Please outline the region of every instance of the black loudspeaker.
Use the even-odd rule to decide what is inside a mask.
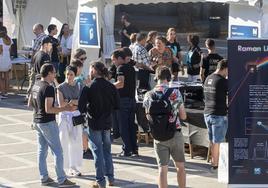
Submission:
[[[13,58],[17,58],[18,57],[17,48],[17,39],[12,39],[12,43],[13,42],[11,46],[10,52],[10,56]]]

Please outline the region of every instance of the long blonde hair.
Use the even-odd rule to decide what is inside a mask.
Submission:
[[[154,43],[154,41],[152,41],[153,37],[155,37],[159,34],[158,33],[157,31],[150,31],[147,36],[146,43],[151,43],[149,42]]]
[[[166,38],[169,42],[169,35],[171,32],[175,32],[176,34],[176,29],[174,28],[170,28],[167,30],[166,37]],[[176,37],[175,40],[176,42]]]

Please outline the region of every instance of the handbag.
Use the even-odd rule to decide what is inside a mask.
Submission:
[[[73,126],[82,125],[86,123],[85,116],[86,115],[80,115],[76,116],[73,116],[72,118]]]

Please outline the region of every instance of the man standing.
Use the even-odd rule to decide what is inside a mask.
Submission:
[[[206,80],[207,76],[213,73],[217,68],[217,64],[221,59],[222,61],[223,57],[216,53],[215,43],[213,39],[207,39],[205,42],[206,47],[208,51],[208,55],[206,56],[205,56],[202,54],[203,57],[202,58],[200,70],[200,75],[202,83]]]
[[[137,34],[136,40],[136,44],[134,46],[132,59],[136,62],[136,64],[135,66],[139,68],[139,72],[138,76],[139,84],[138,88],[141,89],[145,89],[149,90],[149,81],[150,71],[152,71],[154,70],[150,68],[150,58],[148,53],[145,47],[146,41],[146,35],[142,33],[138,34]]]
[[[33,32],[36,36],[37,37],[33,40],[33,44],[32,48],[33,50],[33,55],[38,51],[40,50],[42,44],[42,40],[47,36],[44,32],[44,28],[42,24],[38,23],[34,25],[33,28]]]
[[[44,32],[44,28],[42,24],[38,23],[33,26],[33,32],[36,36],[37,37],[33,40],[32,47],[33,52],[32,57],[34,57],[34,56],[40,49],[41,48],[43,39],[47,36]],[[31,71],[31,73],[29,77],[29,86],[27,90],[28,95],[30,95],[32,87],[33,86],[35,81],[35,78],[34,63],[32,58]]]
[[[103,63],[99,62],[93,62],[91,65],[91,71],[92,83],[89,87],[85,86],[82,91],[81,95],[79,99],[78,106],[81,113],[87,113],[89,130],[89,139],[94,159],[95,166],[96,170],[96,181],[92,188],[104,188],[106,184],[105,176],[108,176],[109,186],[112,186],[114,182],[114,171],[112,158],[111,151],[111,141],[110,130],[112,126],[112,113],[115,109],[119,109],[119,95],[117,90],[113,84],[106,80],[108,74],[108,70]]]
[[[121,24],[122,22],[123,27],[120,31],[119,34],[120,32],[121,38],[121,47],[129,47],[130,43],[131,45],[130,39],[130,35],[133,33],[139,33],[139,30],[132,25],[129,21],[129,19],[128,15],[124,14],[126,15],[122,15],[121,20]]]
[[[55,181],[49,177],[47,169],[47,165],[46,160],[48,152],[48,146],[52,150],[54,157],[55,168],[59,185],[59,187],[63,187],[74,186],[75,184],[67,179],[65,173],[63,169],[63,158],[62,149],[59,137],[59,131],[55,115],[56,114],[63,111],[73,111],[78,107],[68,104],[63,107],[54,107],[55,97],[55,93],[54,88],[51,84],[55,78],[55,69],[52,64],[44,64],[41,68],[40,75],[41,73],[41,80],[36,83],[33,87],[32,92],[29,98],[29,102],[28,104],[33,106],[34,110],[34,126],[37,132],[38,144],[38,163],[41,181],[41,185],[48,185],[53,183]]]
[[[228,89],[226,76],[228,76],[228,63],[226,59],[224,59],[220,61],[219,60],[216,71],[206,78],[204,85],[204,91],[205,103],[204,116],[206,124],[208,128],[209,139],[211,143],[211,148],[212,166],[211,170],[217,170],[218,166],[219,154],[219,143],[224,142],[228,126],[227,117],[227,109],[226,98]]]
[[[186,118],[186,113],[184,108],[182,96],[181,95],[179,89],[174,88],[168,98],[172,107],[171,114],[168,121],[176,124],[176,129],[173,137],[165,141],[154,140],[154,148],[159,169],[158,184],[159,188],[168,188],[167,177],[168,169],[168,165],[170,158],[170,154],[174,161],[177,171],[177,178],[178,184],[180,188],[185,188],[186,184],[186,176],[184,164],[185,163],[184,150],[184,142],[183,135],[181,132],[181,126],[180,119],[185,120]],[[154,99],[154,95],[158,97],[156,98],[160,98],[168,92],[169,88],[169,82],[171,78],[171,73],[168,67],[164,66],[159,66],[156,70],[157,85],[155,87],[152,91],[147,92],[144,98],[143,104],[145,108],[146,114],[148,114],[151,103]],[[151,118],[147,116],[148,120]]]
[[[53,24],[50,24],[47,29],[49,34],[48,36],[50,39],[52,43],[51,60],[51,61],[54,66],[56,70],[56,72],[58,72],[59,60],[59,53],[58,49],[60,45],[58,40],[55,38],[53,37],[58,34],[57,26]]]
[[[42,40],[42,44],[41,49],[37,52],[36,53],[33,58],[34,73],[35,73],[37,79],[40,79],[40,71],[43,64],[47,63],[51,63],[50,53],[52,49],[52,40],[47,36]]]
[[[136,134],[137,129],[134,122],[135,120],[135,108],[136,104],[135,97],[136,82],[135,73],[135,69],[128,63],[127,63],[125,59],[126,57],[125,53],[121,50],[115,50],[112,54],[111,58],[112,62],[116,65],[117,69],[115,87],[118,89],[120,97],[120,105],[119,120],[120,118],[119,128],[120,134],[123,141],[122,151],[118,156],[125,156],[138,155],[137,135]]]

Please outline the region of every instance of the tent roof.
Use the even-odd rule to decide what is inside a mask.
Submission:
[[[171,2],[176,3],[180,2],[184,3],[193,2],[209,2],[228,3],[232,4],[233,3],[248,4],[252,6],[255,6],[256,3],[263,0],[134,0],[107,0],[107,2],[109,2],[115,5],[124,4],[124,5],[133,4],[141,4],[158,3],[166,3]]]

